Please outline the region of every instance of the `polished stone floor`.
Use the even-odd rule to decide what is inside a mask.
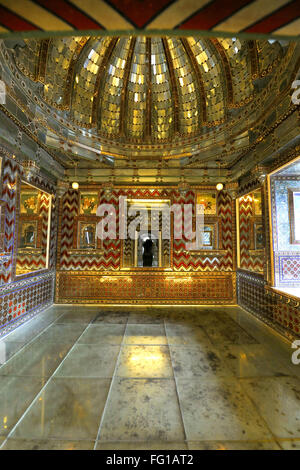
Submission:
[[[277,335],[239,307],[93,307],[53,306],[0,341],[0,448],[5,449],[174,449],[181,450],[204,449],[300,449],[300,365],[293,365],[290,358],[294,350]]]

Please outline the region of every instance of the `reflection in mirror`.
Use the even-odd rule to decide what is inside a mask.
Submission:
[[[151,235],[149,232],[141,231],[136,231],[135,242],[135,267],[161,267],[162,263],[161,250],[161,231],[152,231]]]
[[[171,261],[171,252],[173,224],[171,216],[171,227],[168,221],[163,220],[162,211],[169,210],[172,202],[168,199],[162,199],[158,200],[152,199],[127,199],[128,214],[133,210],[133,214],[139,214],[147,212],[147,217],[144,218],[149,222],[142,223],[138,223],[132,236],[123,241],[122,248],[122,269],[142,268],[151,269],[169,269]],[[127,229],[134,221],[136,215],[128,215],[127,221]],[[168,233],[168,228],[170,234],[163,238],[163,233]]]
[[[82,249],[95,249],[96,247],[96,223],[85,223],[79,222],[79,248]]]
[[[17,257],[16,266],[16,276],[48,268],[48,251],[50,231],[51,199],[50,195],[22,181],[20,193],[20,207],[18,231]]]

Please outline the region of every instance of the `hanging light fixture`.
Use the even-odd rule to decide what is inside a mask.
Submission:
[[[74,164],[75,168],[74,177],[75,180],[72,183],[72,189],[77,190],[79,189],[79,184],[76,180],[76,171],[78,162],[75,162]]]
[[[219,182],[220,183],[217,183],[216,187],[217,191],[222,191],[224,187],[223,183]],[[219,160],[215,161],[218,163],[219,167],[219,180],[221,176],[220,172],[221,166],[221,161]]]

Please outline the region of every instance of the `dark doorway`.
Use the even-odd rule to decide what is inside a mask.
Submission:
[[[143,246],[143,267],[152,267],[153,259],[153,241],[150,239],[148,238],[144,241]]]

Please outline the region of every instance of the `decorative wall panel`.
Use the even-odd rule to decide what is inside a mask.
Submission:
[[[6,257],[6,261],[3,265],[0,281],[0,285],[4,283],[9,283],[12,279],[13,256],[14,250],[14,243],[15,241],[14,237],[16,217],[16,191],[18,170],[19,166],[13,159],[4,158],[2,165],[2,194],[1,198],[6,204],[5,210],[4,251]]]
[[[274,264],[275,266],[275,285],[279,287],[290,286],[300,286],[300,245],[291,243],[291,233],[292,227],[289,200],[289,189],[298,189],[300,185],[300,176],[275,176],[271,178],[271,195],[272,213],[273,235]]]
[[[115,273],[109,276],[104,271],[94,274],[85,272],[67,273],[61,272],[57,274],[57,297],[59,302],[66,303],[103,303],[158,304],[230,304],[234,302],[235,294],[235,275],[230,273],[194,274],[190,276],[168,273],[164,274],[158,272],[154,273],[148,272],[139,273],[135,272],[125,273]]]
[[[280,294],[267,287],[266,283],[262,275],[238,271],[237,276],[237,284],[238,304],[267,324],[291,340],[295,337],[300,335],[300,301],[292,300],[288,295]]]
[[[102,269],[119,270],[121,266],[121,240],[104,240],[102,249],[93,257],[72,252],[76,218],[79,213],[79,192],[69,190],[63,197],[60,256],[59,270],[97,270]],[[186,239],[173,241],[173,271],[233,271],[233,242],[234,222],[233,205],[230,197],[225,191],[218,194],[218,216],[220,220],[222,246],[219,247],[222,254],[201,255],[201,252],[193,253],[189,252],[185,249]],[[153,199],[170,198],[172,204],[195,204],[195,191],[188,191],[184,197],[176,189],[156,189],[135,188],[131,189],[115,189],[109,197],[102,190],[99,203],[109,203],[114,205],[116,211],[117,227],[117,233],[119,226],[119,196],[125,196],[129,199]],[[125,242],[124,247],[125,255],[129,256],[130,244]],[[182,217],[178,221],[174,220],[175,227],[182,223]]]
[[[16,263],[17,273],[35,271],[43,269],[46,269],[46,253],[47,249],[48,227],[48,218],[50,202],[49,195],[41,191],[41,198],[37,214],[35,218],[36,222],[38,246],[39,250],[38,253],[33,256],[31,250],[19,250]],[[26,221],[33,222],[33,217],[20,214],[19,217],[19,234],[20,232],[20,223]]]
[[[114,271],[120,269],[121,240],[103,240],[103,245],[102,249],[96,250],[92,253],[86,253],[74,249],[73,243],[76,226],[77,217],[79,214],[79,191],[69,190],[63,197],[62,207],[61,230],[60,257],[60,263],[59,268],[62,270],[94,270],[105,269]],[[101,203],[111,203],[116,207],[117,221],[117,229],[118,227],[118,194],[112,194],[111,198],[102,196]]]
[[[53,303],[54,282],[55,278],[54,272],[41,276],[37,276],[30,279],[30,282],[26,281],[21,281],[16,283],[12,283],[4,287],[0,287],[0,336],[6,334],[11,330],[28,320],[41,311]]]
[[[298,256],[293,256],[292,258],[289,256],[280,256],[278,257],[279,265],[279,276],[282,283],[284,282],[291,283],[289,282],[299,281],[300,277],[300,255]]]
[[[0,265],[0,336],[6,333],[48,306],[53,302],[55,273],[54,271],[56,251],[56,230],[57,216],[55,206],[54,183],[38,173],[30,175],[30,184],[52,195],[51,226],[51,233],[49,251],[49,263],[47,269],[20,276],[15,276],[18,225],[19,221],[19,205],[20,183],[21,179],[28,182],[27,174],[20,162],[13,158],[6,157],[6,151],[2,163],[2,173],[1,177],[2,187],[0,199],[4,202],[4,211],[5,215],[4,226],[4,237],[3,246],[4,250],[1,254]],[[43,226],[41,235],[43,238]]]
[[[235,220],[232,199],[225,191],[218,194],[216,219],[220,228],[218,250],[188,251],[186,247],[187,238],[178,240],[171,238],[170,247],[163,246],[164,251],[168,249],[170,253],[170,264],[167,275],[165,270],[151,267],[146,277],[137,274],[138,268],[133,268],[133,245],[130,240],[109,239],[102,242],[101,249],[88,253],[74,249],[74,235],[79,214],[79,204],[80,192],[70,190],[63,196],[61,208],[61,238],[58,249],[60,253],[58,265],[56,302],[127,302],[186,303],[234,303],[233,273],[235,260],[234,255]],[[111,193],[91,185],[79,187],[83,191],[99,192],[99,202],[113,204],[116,212],[117,234],[119,230],[119,197],[124,195],[127,199],[170,200],[170,204],[191,204],[195,216],[195,206],[196,188],[188,191],[183,195],[175,188],[117,187]],[[175,227],[180,228],[184,220],[175,216],[173,222]],[[192,281],[185,279],[184,273],[200,275]],[[174,279],[165,278],[172,272]],[[125,268],[126,270],[127,279],[123,275]],[[104,276],[110,272],[113,276]],[[207,187],[203,189],[215,189]]]
[[[239,268],[255,272],[264,272],[264,248],[256,246],[255,242],[257,234],[255,233],[259,225],[263,229],[261,213],[259,217],[256,217],[254,205],[254,193],[249,193],[239,199],[239,216],[240,260]]]
[[[299,302],[297,308],[296,304],[292,305],[291,306],[291,302],[287,303],[289,299],[286,297],[276,294],[274,295],[276,304],[275,308],[274,319],[280,326],[287,330],[289,330],[296,335],[300,337],[300,323]]]

